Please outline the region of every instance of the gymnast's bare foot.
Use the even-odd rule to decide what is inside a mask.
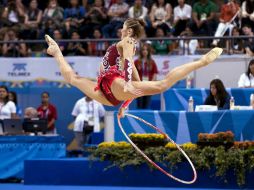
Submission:
[[[211,63],[220,56],[223,51],[223,49],[221,48],[216,47],[214,48],[207,53],[203,56],[202,57],[200,60],[201,60],[204,66],[205,66]]]
[[[58,55],[62,55],[61,51],[58,45],[49,35],[45,35],[45,40],[47,41],[49,48],[48,46],[47,52],[48,54],[54,57]]]

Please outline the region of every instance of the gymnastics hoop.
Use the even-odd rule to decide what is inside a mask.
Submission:
[[[151,164],[157,169],[163,173],[167,176],[179,182],[186,184],[191,184],[195,182],[197,178],[197,173],[195,168],[192,162],[185,152],[183,151],[181,147],[174,142],[168,135],[160,130],[160,129],[148,122],[143,119],[131,114],[125,113],[125,115],[131,117],[140,121],[152,128],[161,134],[168,140],[176,146],[178,150],[182,153],[189,163],[193,171],[193,179],[190,181],[186,181],[178,178],[167,172],[154,162],[142,151],[140,149],[137,145],[132,142],[132,141],[128,136],[122,126],[120,119],[121,119],[119,115],[117,115],[118,121],[119,126],[122,132],[131,145],[135,148],[135,150],[139,153]]]

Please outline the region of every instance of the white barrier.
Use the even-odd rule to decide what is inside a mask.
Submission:
[[[12,82],[17,81],[31,81],[44,79],[50,81],[63,81],[56,62],[53,58],[0,58],[0,81],[8,81]],[[232,56],[222,56],[212,64],[195,72],[195,87],[209,87],[209,82],[217,75],[222,79],[227,87],[236,87],[238,78],[246,69],[249,59],[241,55],[234,55]],[[66,57],[67,60],[78,75],[94,79],[98,76],[99,67],[102,57]],[[169,72],[169,70],[175,67],[192,61],[196,59],[200,58],[200,55],[192,56],[171,56],[153,56],[158,68],[159,73],[157,78],[160,80]]]
[[[51,81],[62,81],[63,79],[60,74],[59,69],[56,62],[53,58],[0,58],[0,81],[32,81],[40,79],[43,79]],[[102,58],[100,57],[65,57],[75,71],[81,76],[95,79],[97,77],[100,63]],[[158,67],[159,72],[158,79],[162,79],[167,72],[172,68],[179,64],[179,58],[182,62],[182,58],[179,57],[159,56],[154,56],[155,61]],[[187,56],[185,59],[188,60]]]

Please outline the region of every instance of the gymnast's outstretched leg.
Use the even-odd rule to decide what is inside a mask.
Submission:
[[[50,36],[46,35],[45,38],[49,46],[47,50],[47,53],[53,56],[56,60],[60,69],[60,71],[66,82],[78,88],[84,93],[91,98],[105,105],[113,106],[112,105],[109,101],[108,101],[100,90],[96,91],[94,91],[95,86],[96,88],[97,83],[90,80],[76,75],[72,68],[70,66],[66,61],[63,56],[62,53],[57,44]]]

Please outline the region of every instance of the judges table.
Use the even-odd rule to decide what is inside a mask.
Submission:
[[[199,133],[214,133],[222,131],[226,131],[231,130],[235,135],[235,140],[238,141],[250,140],[254,140],[254,110],[235,110],[231,111],[226,109],[225,111],[203,112],[170,111],[163,112],[153,111],[130,111],[129,113],[133,114],[144,119],[160,128],[164,132],[165,132],[175,141],[180,144],[188,142],[196,143]],[[121,121],[124,128],[128,134],[133,133],[156,133],[153,129],[134,119],[126,116]],[[114,140],[119,141],[126,140],[119,128],[117,121],[117,112],[115,112],[114,119]]]
[[[64,142],[64,138],[60,136],[0,136],[0,179],[4,179],[12,177],[19,178],[23,179],[24,160],[32,159],[37,158],[58,158],[65,157],[66,153],[66,146]]]
[[[165,102],[165,110],[172,111],[176,111],[187,110],[189,97],[192,96],[194,100],[194,106],[197,105],[203,105],[204,102],[209,93],[209,89],[178,89],[174,88],[176,89],[170,89],[163,93],[163,97]],[[254,88],[227,88],[227,92],[232,96],[234,97],[235,101],[235,105],[237,105],[246,106],[250,104],[250,95],[254,92]]]

